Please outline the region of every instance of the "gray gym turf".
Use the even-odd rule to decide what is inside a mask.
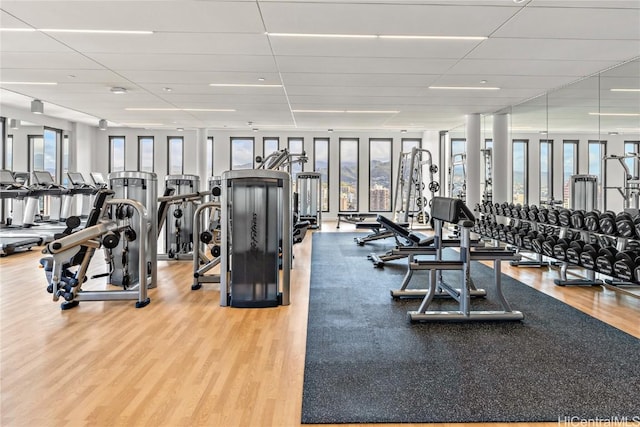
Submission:
[[[392,242],[379,242],[359,248],[353,241],[354,233],[314,233],[307,345],[302,415],[302,423],[447,422],[514,422],[555,421],[574,416],[585,419],[640,416],[640,341],[581,312],[503,275],[504,293],[514,309],[524,311],[525,320],[521,322],[410,324],[405,313],[418,307],[419,301],[393,301],[388,290],[398,287],[405,270],[406,261],[395,261],[378,270],[365,257],[371,251],[381,252]],[[486,288],[490,296],[479,304],[483,309],[493,308],[493,269],[473,264],[472,275],[476,286]],[[414,282],[424,282],[422,275],[414,278]]]

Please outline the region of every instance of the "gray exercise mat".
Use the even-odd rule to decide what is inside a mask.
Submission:
[[[302,417],[302,423],[535,422],[565,420],[567,416],[582,419],[625,417],[630,421],[640,415],[640,340],[635,338],[508,277],[503,275],[504,293],[514,309],[524,311],[525,321],[519,322],[409,324],[405,313],[418,307],[420,300],[392,301],[388,291],[399,286],[406,268],[404,259],[387,264],[383,269],[375,269],[365,255],[387,249],[392,241],[358,247],[352,239],[360,234],[340,233],[314,233]],[[473,302],[482,310],[499,306],[493,301],[493,270],[475,262],[471,271],[476,286],[488,289],[488,299]],[[413,283],[424,285],[425,275],[416,273]],[[456,307],[445,302],[442,307]]]

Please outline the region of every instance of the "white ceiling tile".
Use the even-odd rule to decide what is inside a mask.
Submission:
[[[448,71],[452,74],[460,74],[480,77],[506,73],[513,75],[517,75],[528,76],[532,75],[541,76],[568,76],[581,77],[589,75],[606,68],[615,65],[616,61],[586,61],[556,60],[552,61],[540,60],[487,60],[465,59],[459,62]]]
[[[193,71],[273,72],[277,71],[272,56],[228,55],[190,55],[176,54],[172,55],[152,54],[130,54],[108,53],[91,54],[91,57],[108,68],[116,71],[133,70]]]
[[[53,70],[58,69],[102,69],[100,65],[88,58],[80,54],[73,52],[10,52],[4,51],[0,53],[0,64],[2,64],[2,69],[18,68],[29,69],[40,69],[44,68]]]
[[[455,60],[449,59],[434,59],[430,60],[409,58],[377,58],[329,57],[309,57],[297,56],[295,57],[281,57],[277,59],[280,70],[285,73],[292,72],[352,73],[356,74],[379,73],[405,73],[428,74],[442,73],[455,64]]]

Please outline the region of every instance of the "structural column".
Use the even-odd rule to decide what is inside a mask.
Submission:
[[[466,167],[466,203],[472,210],[475,205],[481,201],[480,186],[480,175],[482,160],[481,151],[481,123],[479,114],[466,115]]]
[[[509,193],[509,179],[508,175],[509,167],[509,147],[508,124],[508,114],[494,114],[493,119],[493,147],[492,152],[493,158],[492,181],[493,201],[499,203],[511,201]]]
[[[208,173],[207,168],[207,130],[204,128],[200,128],[196,130],[196,137],[197,169],[197,173],[200,178],[200,185],[201,191],[207,188]]]

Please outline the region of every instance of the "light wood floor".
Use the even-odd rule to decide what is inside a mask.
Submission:
[[[217,290],[211,284],[198,291],[190,291],[192,272],[190,262],[159,262],[159,286],[150,292],[151,304],[144,309],[135,309],[132,302],[82,302],[78,308],[62,312],[46,291],[43,271],[37,268],[40,255],[37,250],[0,259],[1,383],[1,426],[105,426],[124,425],[179,426],[299,426],[300,422],[306,336],[311,240],[309,235],[302,244],[296,246],[290,307],[251,310],[219,307]],[[640,300],[601,288],[561,288],[551,284],[556,272],[504,267],[507,273],[532,286],[635,336],[640,338]],[[335,231],[335,224],[326,223],[322,231]],[[341,231],[353,231],[353,225],[343,225]]]

